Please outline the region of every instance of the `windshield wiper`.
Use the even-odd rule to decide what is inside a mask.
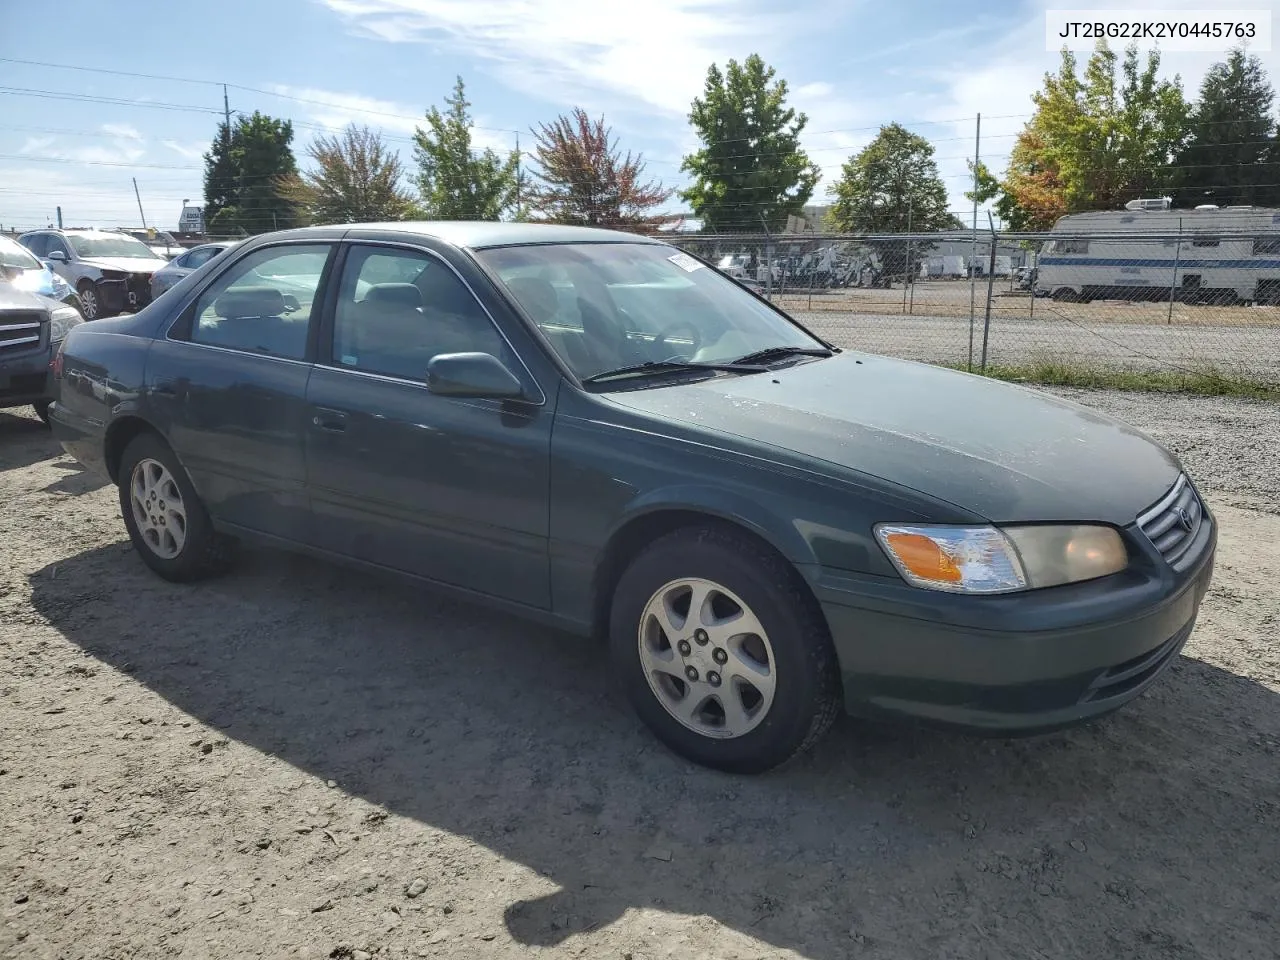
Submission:
[[[774,346],[757,351],[736,359],[733,363],[742,364],[760,364],[795,356],[831,357],[834,351],[826,348],[809,348],[793,346]]]
[[[688,361],[674,358],[664,360],[644,362],[620,367],[583,378],[583,383],[597,383],[616,378],[634,375],[643,375],[671,370],[700,370],[744,373],[760,373],[767,372],[767,368],[757,364],[748,364],[736,361],[723,363]]]

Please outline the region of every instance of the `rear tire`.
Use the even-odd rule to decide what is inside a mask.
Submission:
[[[37,415],[46,427],[50,425],[49,412],[51,401],[47,400],[42,400],[31,404]]]
[[[815,744],[836,719],[842,703],[835,653],[822,612],[793,567],[766,546],[728,527],[710,526],[680,529],[650,544],[625,570],[614,591],[610,621],[611,654],[617,675],[636,712],[662,742],[681,756],[705,766],[736,773],[760,773],[782,764]],[[695,615],[693,597],[706,598]]]
[[[205,508],[185,471],[170,448],[155,433],[143,433],[133,439],[123,452],[117,474],[121,512],[132,543],[143,561],[162,578],[175,582],[190,582],[220,574],[230,567],[234,541],[216,531]]]

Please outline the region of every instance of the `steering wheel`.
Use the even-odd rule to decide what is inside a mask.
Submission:
[[[672,349],[670,341],[676,333],[685,332],[691,333],[692,337],[684,338],[693,341],[687,356],[691,358],[696,355],[702,345],[702,336],[700,331],[691,323],[687,321],[677,321],[662,330],[655,338],[654,342],[655,346],[661,347],[663,352]]]

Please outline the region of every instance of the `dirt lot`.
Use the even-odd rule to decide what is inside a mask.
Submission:
[[[602,653],[591,645],[404,586],[270,553],[252,553],[230,578],[186,589],[158,581],[127,548],[112,491],[79,472],[33,419],[0,412],[0,957],[519,957],[529,953],[634,960],[658,958],[1275,958],[1280,945],[1280,484],[1275,469],[1280,413],[1273,405],[1090,395],[1084,401],[1121,413],[1173,445],[1208,486],[1223,529],[1216,579],[1187,652],[1154,689],[1113,718],[1051,737],[1007,743],[845,721],[803,761],[762,779],[731,778],[688,766],[656,745],[603,683]]]

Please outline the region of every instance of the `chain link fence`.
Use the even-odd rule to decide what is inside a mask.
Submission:
[[[1020,234],[987,232],[899,235],[678,235],[665,238],[753,287],[819,335],[839,345],[904,358],[982,369],[986,365],[1024,367],[1050,364],[1078,371],[1147,371],[1214,375],[1280,388],[1280,234],[1203,236],[1188,234],[1134,237],[1114,234]]]

